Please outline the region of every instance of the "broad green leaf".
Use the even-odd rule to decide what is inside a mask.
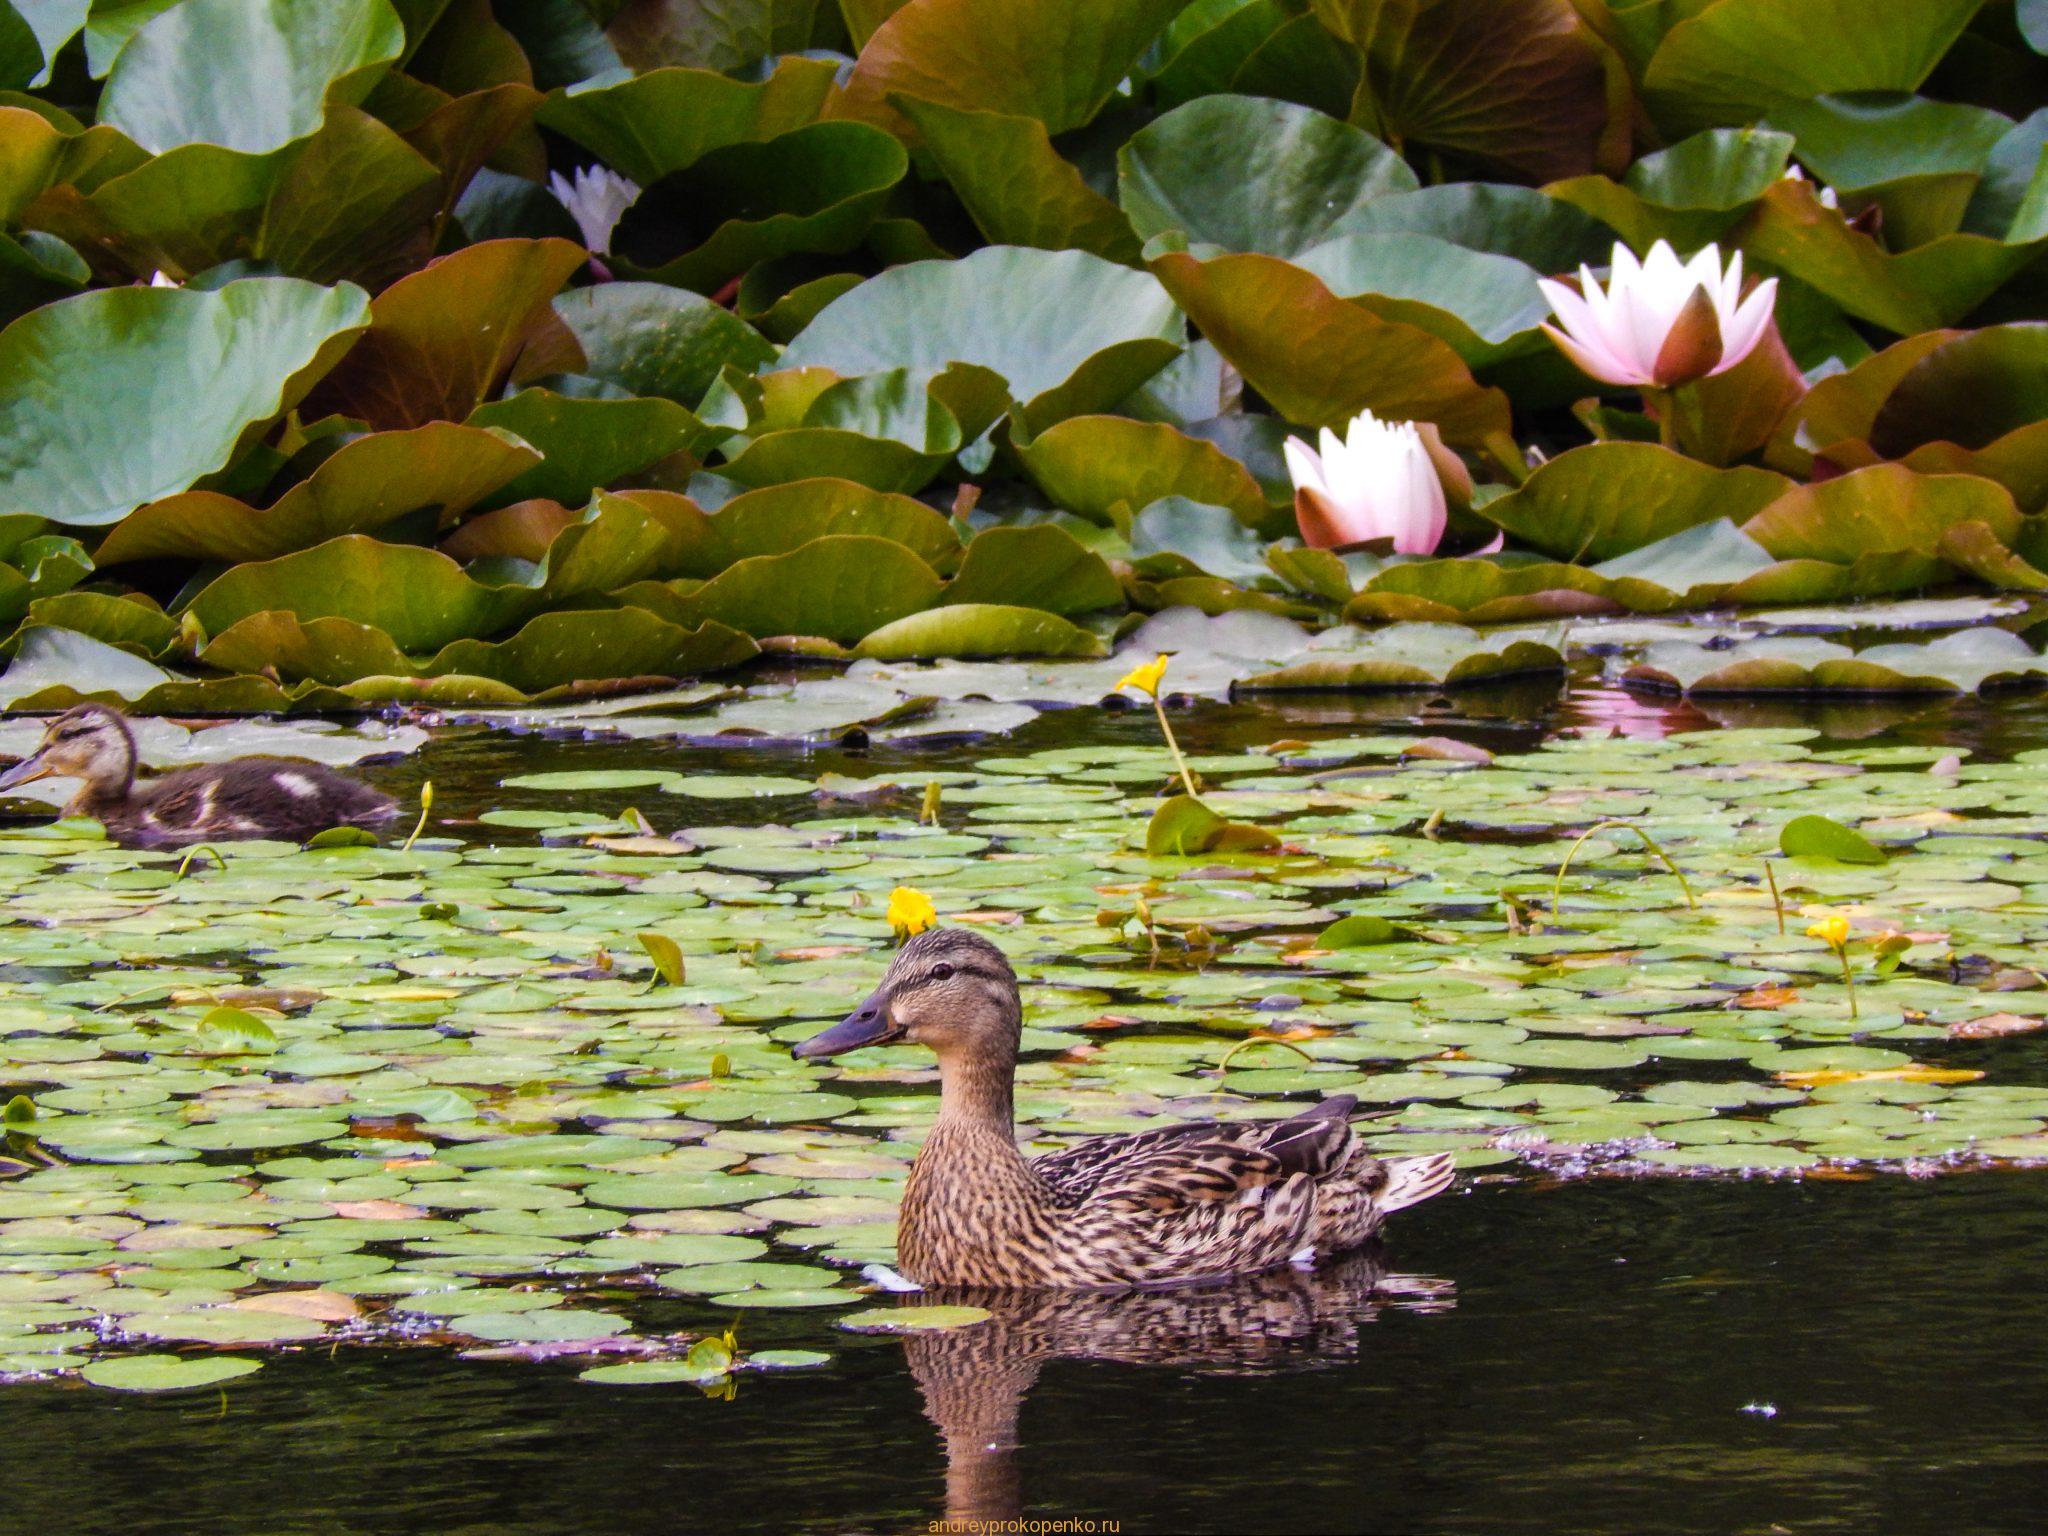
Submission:
[[[911,0],[880,25],[866,43],[832,111],[908,134],[908,125],[889,103],[899,94],[954,107],[1036,118],[1054,135],[1087,124],[1129,74],[1145,48],[1180,8],[1184,0]]]
[[[81,1373],[86,1381],[95,1386],[124,1391],[149,1392],[180,1390],[210,1387],[254,1373],[261,1367],[258,1361],[228,1356],[121,1355],[90,1362]]]
[[[899,95],[892,102],[912,124],[923,144],[983,235],[992,243],[1053,249],[1080,249],[1119,263],[1136,264],[1141,243],[1121,208],[1088,185],[1077,168],[1056,151],[1043,123],[1029,116],[965,109]]]
[[[326,290],[293,279],[251,279],[210,292],[138,288],[106,289],[61,301],[22,317],[0,336],[0,512],[27,509],[62,523],[97,527],[117,522],[138,506],[178,492],[227,465],[249,434],[288,411],[370,321],[370,305],[352,285]],[[209,384],[197,394],[170,384],[197,371]]]
[[[569,505],[582,505],[597,489],[620,482],[679,452],[707,447],[715,438],[694,415],[672,401],[658,398],[587,399],[564,396],[543,388],[528,388],[500,400],[488,402],[469,414],[467,425],[508,431],[543,453],[543,460],[502,488],[495,499],[509,501],[542,496]]]
[[[747,83],[706,69],[660,68],[627,78],[597,77],[552,94],[539,111],[539,121],[592,150],[605,163],[645,187],[722,146],[770,139],[815,120],[833,83],[834,67],[828,59],[781,58],[768,78]]]
[[[1154,856],[1190,856],[1211,852],[1262,852],[1278,848],[1281,840],[1267,828],[1225,819],[1194,797],[1178,793],[1161,802],[1149,822],[1145,838],[1145,853]]]
[[[215,491],[193,490],[141,507],[111,531],[95,553],[101,566],[168,556],[224,562],[264,559],[306,548],[343,533],[370,532],[420,508],[435,508],[443,520],[453,518],[539,461],[540,455],[508,433],[438,422],[406,431],[370,434],[345,443],[268,507],[258,509]]]
[[[1546,194],[1600,219],[1640,254],[1661,238],[1686,253],[1723,238],[1785,173],[1795,141],[1789,133],[1745,128],[1705,130],[1633,163],[1620,181],[1597,175],[1576,177],[1547,186]],[[1591,264],[1606,266],[1604,251]]]
[[[909,167],[906,152],[895,138],[862,122],[820,122],[771,139],[722,147],[647,187],[616,225],[608,251],[620,273],[709,293],[763,261],[800,253],[843,253],[857,244]],[[703,233],[705,209],[737,211]]]
[[[636,396],[664,398],[694,409],[728,363],[750,374],[774,360],[774,348],[730,311],[694,293],[652,282],[615,282],[569,290],[555,298],[553,308],[584,354],[579,371],[607,381]]]
[[[1353,215],[1382,197],[1417,190],[1416,177],[1398,155],[1364,131],[1293,103],[1219,94],[1187,103],[1150,123],[1119,150],[1119,199],[1141,240],[1175,231],[1191,243],[1291,257],[1345,232]]]
[[[742,559],[712,579],[678,592],[669,616],[691,620],[712,619],[757,637],[791,634],[812,635],[850,644],[892,621],[933,605],[944,586],[938,575],[907,547],[884,538],[837,534],[816,538],[787,553]]]
[[[312,8],[287,0],[185,0],[144,24],[121,51],[105,87],[98,117],[154,153],[201,142],[253,154],[265,153],[316,131],[329,100],[353,105],[368,92],[378,71],[396,59],[404,46],[403,28],[386,0],[326,0]]]
[[[402,429],[435,420],[464,418],[494,393],[532,327],[547,315],[554,295],[585,260],[587,253],[563,240],[497,240],[461,249],[392,284],[370,304],[371,328],[323,383],[313,400],[316,407],[362,418],[379,429]]]
[[[1648,63],[1642,82],[1649,110],[1667,130],[1682,133],[1713,126],[1742,124],[1781,104],[1844,91],[1915,91],[1979,8],[1980,0],[1931,0],[1874,13],[1856,0],[1715,0],[1672,26]]]
[[[1608,112],[1601,53],[1569,0],[1314,0],[1314,14],[1332,33],[1356,45],[1364,72],[1353,106],[1353,121],[1393,143],[1424,145],[1498,165],[1525,179],[1548,180],[1590,171]]]
[[[1067,616],[1124,605],[1124,590],[1104,559],[1057,526],[1043,525],[987,528],[970,539],[956,574],[941,599],[944,604],[1002,604]]]
[[[1205,335],[1285,417],[1305,425],[1341,427],[1360,411],[1370,409],[1387,419],[1435,422],[1450,441],[1475,446],[1509,431],[1508,399],[1502,392],[1480,387],[1450,345],[1415,327],[1382,319],[1368,307],[1339,299],[1314,274],[1276,258],[1255,254],[1226,255],[1204,262],[1188,254],[1168,252],[1153,258],[1152,269]]]
[[[1721,471],[1655,445],[1610,441],[1577,447],[1543,464],[1518,489],[1476,507],[1475,512],[1521,541],[1558,559],[1596,563],[1624,555],[1689,528],[1726,519],[1740,526],[1792,487],[1782,476],[1745,466]]]
[[[1177,496],[1228,507],[1248,526],[1264,521],[1268,513],[1265,497],[1247,469],[1213,444],[1178,431],[1170,425],[1107,415],[1072,416],[1014,447],[1028,474],[1056,506],[1099,522],[1126,524],[1137,511],[1162,497]]]
[[[958,603],[901,618],[871,631],[855,649],[858,655],[884,660],[1013,656],[1090,657],[1104,655],[1106,648],[1096,636],[1064,619],[1039,609],[991,603]]]
[[[1883,864],[1887,857],[1884,850],[1854,829],[1821,815],[1809,814],[1793,818],[1781,830],[1779,840],[1781,850],[1790,857],[1815,856],[1853,864]]]
[[[1155,279],[1082,252],[991,246],[956,261],[925,261],[890,269],[835,300],[789,345],[781,360],[783,369],[823,366],[847,377],[902,368],[935,378],[956,363],[999,376],[1034,428],[1117,403],[1178,353],[1184,338],[1182,316]]]

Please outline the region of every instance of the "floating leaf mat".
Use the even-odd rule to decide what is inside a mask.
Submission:
[[[485,840],[384,848],[239,844],[179,877],[174,856],[116,849],[78,821],[0,834],[11,895],[0,924],[0,1055],[8,1176],[0,1179],[0,1371],[154,1391],[226,1382],[273,1350],[399,1339],[516,1358],[595,1357],[593,1381],[699,1381],[726,1368],[689,1351],[692,1335],[782,1310],[779,1342],[821,1345],[872,1302],[857,1269],[892,1257],[893,1213],[909,1160],[937,1105],[930,1058],[903,1046],[807,1066],[786,1049],[864,994],[885,962],[887,893],[908,883],[1012,953],[1031,988],[1018,1116],[1040,1141],[1213,1115],[1278,1116],[1333,1091],[1358,1095],[1380,1151],[1453,1150],[1464,1169],[1632,1174],[1798,1174],[2048,1160],[2041,947],[2048,934],[2048,797],[2037,758],[1957,765],[1932,746],[1817,750],[1804,730],[1732,730],[1651,740],[1573,739],[1487,764],[1403,760],[1398,737],[1193,758],[1213,810],[1278,832],[1278,851],[1187,859],[1146,857],[1143,828],[1171,767],[1155,748],[1079,746],[862,780],[589,771],[522,776],[522,810],[487,813]],[[1832,817],[1885,852],[1882,864],[1780,854],[1780,830],[1796,816]],[[1850,919],[1857,1018],[1832,954],[1803,931],[1824,910]],[[1685,875],[1698,907],[1624,827],[1579,834],[1613,819],[1639,823]],[[680,980],[660,976],[643,933],[673,941]],[[939,825],[921,824],[927,781],[938,783]]]

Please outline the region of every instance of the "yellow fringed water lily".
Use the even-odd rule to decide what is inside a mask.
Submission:
[[[896,939],[900,943],[935,926],[937,919],[936,907],[926,894],[912,887],[899,886],[891,892],[886,912],[886,918]]]
[[[1811,938],[1819,939],[1831,948],[1839,950],[1845,947],[1850,933],[1850,922],[1842,915],[1830,915],[1806,928],[1806,935]]]
[[[1118,682],[1117,687],[1119,691],[1127,688],[1136,689],[1156,700],[1170,657],[1162,652],[1152,661],[1136,667]]]

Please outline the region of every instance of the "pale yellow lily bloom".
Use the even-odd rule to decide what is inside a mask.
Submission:
[[[1830,947],[1839,950],[1845,947],[1850,933],[1850,922],[1841,915],[1830,915],[1806,928],[1806,935],[1811,938],[1819,939]]]

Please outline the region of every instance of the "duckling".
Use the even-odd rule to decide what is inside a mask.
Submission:
[[[83,782],[63,813],[98,818],[111,840],[129,847],[170,847],[211,840],[266,838],[300,841],[334,826],[375,827],[393,819],[399,812],[394,799],[318,763],[261,755],[181,769],[138,781],[139,752],[126,717],[106,705],[84,704],[67,711],[49,725],[37,750],[0,776],[0,790],[49,776],[72,777]]]
[[[1150,1132],[1088,1139],[1031,1160],[1019,1152],[1013,1127],[1013,1084],[1023,1016],[1017,978],[999,948],[977,934],[936,927],[914,937],[900,950],[878,989],[847,1019],[795,1048],[797,1058],[815,1059],[901,1039],[927,1046],[939,1057],[941,1110],[909,1176],[899,1217],[898,1269],[921,1285],[1067,1289],[1144,1286],[1218,1279],[1356,1249],[1377,1231],[1389,1214],[1443,1192],[1453,1178],[1450,1155],[1377,1160],[1363,1149],[1347,1121],[1355,1099],[1337,1096],[1289,1119],[1256,1123],[1181,1122]]]

